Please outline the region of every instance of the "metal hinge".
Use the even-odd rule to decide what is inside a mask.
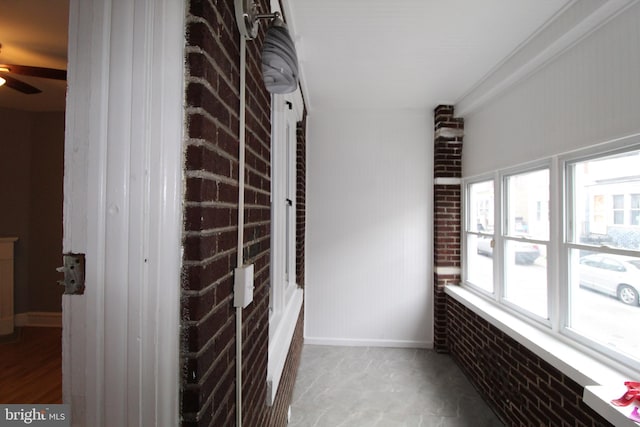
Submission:
[[[57,282],[65,287],[64,294],[71,295],[83,295],[85,288],[85,254],[79,254],[69,253],[67,254],[63,254],[63,266],[56,269],[59,272],[64,273],[64,279]]]

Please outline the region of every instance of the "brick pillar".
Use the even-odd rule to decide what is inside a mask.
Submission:
[[[463,118],[454,118],[454,107],[447,105],[440,105],[434,111],[434,295],[434,349],[439,352],[448,352],[447,329],[447,311],[446,296],[444,290],[446,284],[459,283],[461,278],[460,242],[461,226],[461,167],[464,125]]]

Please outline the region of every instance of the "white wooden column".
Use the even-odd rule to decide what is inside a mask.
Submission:
[[[179,325],[182,211],[182,149],[184,114],[184,36],[185,4],[183,0],[70,0],[69,51],[65,151],[63,252],[86,253],[86,287],[84,295],[63,295],[63,401],[70,404],[73,426],[167,426],[179,424]]]

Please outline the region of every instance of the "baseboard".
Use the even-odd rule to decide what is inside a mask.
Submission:
[[[359,339],[337,338],[326,338],[310,337],[304,336],[304,344],[317,345],[356,347],[379,347],[402,348],[418,348],[433,349],[433,342],[421,341],[397,340],[381,340]]]
[[[25,313],[21,313],[15,314],[15,326],[21,327],[21,326],[44,327],[62,327],[62,312],[27,312]]]

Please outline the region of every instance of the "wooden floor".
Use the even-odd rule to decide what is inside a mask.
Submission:
[[[0,403],[5,404],[18,403],[41,404],[52,403],[62,403],[61,345],[61,328],[47,328],[23,327],[19,338],[16,342],[0,343]]]

